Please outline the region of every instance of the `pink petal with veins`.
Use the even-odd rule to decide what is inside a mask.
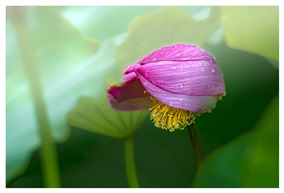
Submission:
[[[136,79],[137,80],[131,80],[126,82],[121,86],[113,86],[108,89],[108,96],[111,107],[117,110],[124,111],[143,110],[147,110],[152,107],[153,104],[150,98],[150,96],[148,92],[144,93],[145,89],[142,85],[140,81]]]
[[[148,63],[137,68],[137,72],[151,83],[164,90],[172,93],[189,95],[192,96],[210,96],[222,94],[226,91],[225,90],[223,76],[215,60],[198,60],[196,61],[165,61],[154,63]]]

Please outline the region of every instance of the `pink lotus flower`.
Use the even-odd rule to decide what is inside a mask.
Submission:
[[[202,113],[209,112],[214,108],[218,100],[225,95],[225,89],[223,76],[214,57],[210,54],[194,45],[181,44],[163,47],[147,56],[139,61],[129,66],[124,70],[123,75],[125,82],[120,86],[113,86],[108,89],[108,96],[111,108],[122,111],[145,110],[152,110],[150,116],[156,126],[171,131],[178,129],[182,129],[187,125],[193,123],[197,115]]]

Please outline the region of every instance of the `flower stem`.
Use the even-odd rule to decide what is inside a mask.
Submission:
[[[126,171],[128,182],[130,188],[139,188],[139,185],[136,173],[135,163],[134,159],[133,142],[133,138],[131,137],[124,139],[124,151],[125,155]]]
[[[199,171],[201,168],[203,164],[203,155],[201,146],[197,132],[196,127],[194,123],[193,123],[188,126],[188,131],[190,138],[194,154],[194,155],[196,162],[197,171]]]
[[[31,96],[33,100],[38,125],[39,133],[41,141],[40,152],[40,156],[43,173],[44,186],[51,188],[60,187],[60,181],[56,149],[50,130],[49,122],[47,116],[44,99],[43,92],[43,87],[42,89],[40,78],[38,66],[34,52],[32,46],[30,37],[25,25],[24,20],[19,22],[15,22],[16,31],[18,36],[19,44],[22,54],[23,62],[29,85]]]

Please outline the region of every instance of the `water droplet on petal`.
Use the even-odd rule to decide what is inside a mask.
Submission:
[[[180,87],[181,88],[185,87],[181,84]]]
[[[215,73],[215,69],[213,67],[211,70],[212,73]]]
[[[203,73],[205,71],[203,67],[201,70]]]
[[[176,54],[176,58],[177,58],[181,57],[181,53],[177,53],[179,54]]]
[[[210,63],[214,63],[214,62],[211,58],[210,61],[209,59]]]
[[[177,69],[177,67],[175,66],[173,67],[171,68],[173,69]]]
[[[156,61],[157,59],[158,58],[153,58],[152,61]]]
[[[149,73],[148,75],[148,72],[145,72],[145,77],[148,77]]]

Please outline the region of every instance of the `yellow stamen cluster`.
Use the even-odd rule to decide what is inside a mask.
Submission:
[[[172,132],[179,129],[179,130],[183,130],[185,126],[189,125],[193,123],[194,123],[196,116],[199,115],[199,114],[188,111],[181,109],[168,106],[162,103],[155,99],[155,98],[151,97],[152,100],[154,104],[153,108],[148,109],[152,111],[150,114],[150,119],[154,121],[153,122],[155,126],[169,131]]]

